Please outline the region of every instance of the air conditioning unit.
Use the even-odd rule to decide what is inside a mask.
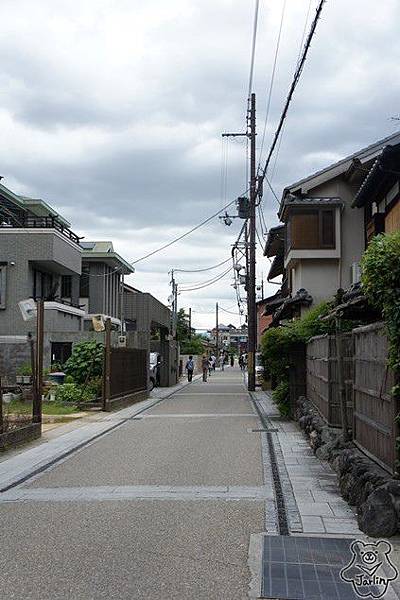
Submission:
[[[360,282],[361,278],[361,272],[360,265],[358,262],[354,262],[351,266],[351,284],[353,285]]]

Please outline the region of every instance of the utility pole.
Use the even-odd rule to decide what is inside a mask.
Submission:
[[[172,268],[171,275],[171,281],[170,283],[172,287],[172,291],[171,296],[172,299],[171,304],[171,332],[174,339],[176,339],[177,321],[177,296],[178,294],[177,285],[174,278],[174,271]]]
[[[248,391],[255,391],[255,371],[256,331],[256,241],[256,199],[257,195],[256,186],[256,98],[253,92],[250,99],[249,129],[250,145],[250,199],[249,232],[249,259],[248,282],[248,289],[247,293],[248,299]]]
[[[219,329],[218,312],[219,308],[218,306],[218,302],[216,302],[216,354],[217,364],[219,364]]]
[[[125,331],[124,316],[124,274],[122,271],[120,282],[120,332],[121,336],[123,336]]]
[[[44,341],[44,299],[37,299],[37,331],[36,338],[35,371],[35,379],[36,385],[33,400],[33,423],[42,423],[42,399],[43,377],[43,363]]]
[[[191,341],[192,333],[192,310],[190,306],[189,311],[189,338]]]

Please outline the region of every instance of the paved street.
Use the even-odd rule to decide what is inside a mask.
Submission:
[[[272,498],[272,491],[263,487],[260,433],[251,430],[259,428],[259,422],[253,411],[239,370],[214,374],[208,384],[196,382],[81,449],[36,477],[3,494],[0,574],[2,598],[62,599],[129,598],[246,598],[251,574],[247,564],[250,534],[264,531],[265,497]]]
[[[258,392],[250,400],[239,369],[230,369],[213,374],[209,382],[195,381],[166,398],[147,401],[139,410],[110,415],[106,423],[118,426],[107,431],[103,422],[99,437],[87,443],[82,442],[84,427],[78,430],[82,447],[0,495],[2,538],[0,557],[0,577],[2,597],[39,600],[116,598],[237,599],[248,598],[250,584],[253,597],[258,597],[261,559],[261,540],[265,533],[279,533],[271,460],[266,436],[272,434],[290,534],[361,537],[354,515],[337,493],[334,473],[313,456],[296,425],[280,419],[266,393]],[[267,434],[254,408],[256,403],[273,433]],[[17,459],[29,458],[31,449],[17,455]],[[46,444],[32,449],[46,451]],[[60,437],[67,439],[73,432]]]

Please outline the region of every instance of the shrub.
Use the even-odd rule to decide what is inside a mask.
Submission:
[[[303,318],[291,322],[284,326],[272,328],[268,329],[262,338],[261,346],[264,364],[267,372],[275,378],[278,382],[287,380],[290,366],[290,351],[294,344],[301,342],[306,343],[312,336],[328,333],[332,330],[332,324],[321,320],[321,318],[327,314],[331,308],[331,304],[327,302],[323,302],[305,314]]]
[[[61,403],[69,403],[78,404],[81,402],[87,402],[93,399],[93,392],[84,386],[73,383],[65,383],[56,387],[55,396],[56,402]]]
[[[27,376],[32,375],[32,371],[31,364],[29,363],[24,363],[17,368],[16,373],[18,375],[23,376]]]
[[[362,284],[364,292],[371,304],[381,311],[386,324],[390,347],[389,354],[389,364],[395,371],[400,372],[400,230],[392,234],[381,234],[372,239],[362,258]]]
[[[65,370],[66,374],[72,376],[74,381],[79,384],[85,383],[90,379],[101,376],[103,365],[103,345],[95,341],[83,341],[74,346],[72,354],[65,364]]]
[[[289,385],[287,381],[283,379],[272,392],[272,396],[273,400],[277,406],[282,416],[289,416],[290,412],[289,397]]]

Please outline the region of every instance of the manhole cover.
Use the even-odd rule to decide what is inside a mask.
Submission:
[[[339,538],[327,538],[284,536],[265,536],[263,545],[261,598],[288,600],[358,600],[351,584],[341,580],[340,575],[341,569],[350,563],[352,555],[350,545],[355,540]]]

